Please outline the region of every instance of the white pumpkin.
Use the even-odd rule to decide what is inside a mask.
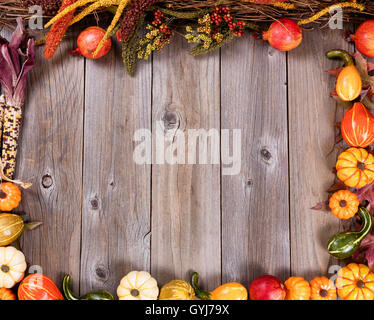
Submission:
[[[0,247],[0,288],[11,288],[17,283],[23,279],[25,270],[27,266],[24,255],[22,252],[11,246],[6,247]]]
[[[157,285],[157,281],[147,272],[143,271],[133,271],[123,277],[117,289],[117,294],[120,300],[157,300],[159,289]]]

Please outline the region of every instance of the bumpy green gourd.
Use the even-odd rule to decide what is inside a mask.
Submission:
[[[360,208],[358,213],[362,220],[362,227],[360,231],[355,232],[351,231],[343,232],[336,234],[328,241],[327,247],[329,254],[339,259],[344,259],[350,257],[358,249],[360,245],[362,240],[366,237],[371,230],[372,226],[372,221],[370,212],[364,208]]]

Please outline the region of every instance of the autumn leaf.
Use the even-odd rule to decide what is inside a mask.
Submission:
[[[314,206],[310,208],[311,210],[322,211],[328,211],[330,210],[328,204],[330,202],[326,201],[325,201],[317,203],[315,206]]]
[[[367,263],[369,268],[373,271],[374,267],[374,235],[370,234],[368,234],[363,240],[358,250],[353,254],[353,259],[361,261],[365,259]]]

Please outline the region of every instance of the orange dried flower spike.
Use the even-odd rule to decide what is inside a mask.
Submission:
[[[329,201],[329,206],[331,210],[333,215],[334,215],[340,219],[349,219],[353,217],[358,211],[359,205],[359,200],[355,194],[348,190],[341,190],[334,193]]]
[[[59,46],[64,36],[69,25],[71,20],[73,19],[75,10],[65,15],[54,23],[52,26],[47,38],[45,48],[44,54],[45,58],[50,59],[53,57]],[[66,8],[78,0],[64,0],[60,8],[59,12],[61,12]]]

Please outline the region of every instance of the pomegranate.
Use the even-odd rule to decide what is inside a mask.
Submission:
[[[368,57],[374,57],[374,20],[367,20],[367,21],[361,24],[354,35],[350,35],[350,37],[355,43],[357,50],[364,55]]]
[[[78,48],[72,51],[71,50],[71,54],[76,54],[81,55],[89,59],[98,59],[106,55],[110,51],[112,43],[110,38],[108,38],[104,45],[94,58],[94,53],[104,35],[105,35],[106,31],[102,28],[93,26],[86,29],[79,34],[77,41]]]
[[[250,300],[284,300],[286,295],[286,288],[281,280],[273,276],[269,275],[265,275],[258,278],[254,280],[251,284],[249,288],[249,292]]]
[[[294,21],[290,19],[286,18],[282,18],[273,22],[268,30],[263,32],[262,36],[263,40],[267,40],[271,46],[280,51],[289,51],[299,46],[302,40],[302,31],[298,24]]]

